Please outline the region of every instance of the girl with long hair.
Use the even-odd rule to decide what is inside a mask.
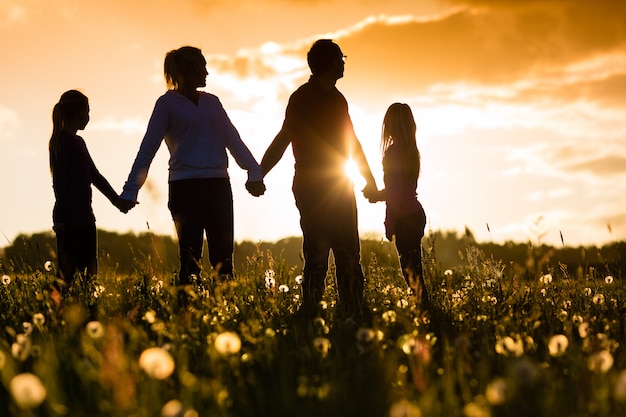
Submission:
[[[88,151],[84,139],[77,135],[77,131],[84,129],[89,121],[89,105],[88,98],[78,90],[69,90],[62,94],[52,113],[53,129],[49,143],[50,168],[52,176],[55,201],[53,212],[53,229],[56,235],[58,264],[57,275],[68,287],[72,284],[76,273],[89,277],[97,274],[97,243],[95,218],[92,208],[92,184],[110,200],[119,209],[119,197],[107,180],[97,169]],[[55,289],[59,291],[63,285],[55,284]]]
[[[423,237],[426,223],[426,216],[423,208],[417,197],[417,185],[420,172],[420,154],[416,142],[416,124],[410,107],[403,103],[393,103],[387,110],[383,120],[381,140],[381,147],[385,189],[366,195],[370,202],[386,201],[385,233],[388,239],[395,242],[398,253],[403,275],[408,285],[415,290],[423,302],[427,302],[428,298],[423,275],[421,249],[421,241]]]

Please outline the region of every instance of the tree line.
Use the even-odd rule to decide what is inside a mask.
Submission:
[[[422,240],[426,262],[431,260],[433,266],[442,270],[458,268],[472,261],[471,257],[478,253],[482,259],[497,262],[510,272],[532,279],[542,274],[560,272],[572,277],[586,276],[591,273],[603,276],[626,277],[626,266],[623,262],[626,257],[626,242],[616,242],[602,246],[575,247],[565,246],[557,247],[541,244],[507,242],[500,244],[489,242],[476,242],[470,230],[462,234],[452,231],[432,232]],[[138,234],[130,233],[122,234],[98,229],[98,244],[100,273],[128,274],[137,273],[149,274],[174,273],[178,267],[178,246],[175,239],[167,235],[159,235],[148,232]],[[242,273],[255,267],[261,258],[265,266],[272,265],[298,275],[303,265],[302,246],[302,237],[289,237],[273,242],[255,242],[249,241],[235,242],[235,272]],[[29,235],[21,234],[0,251],[0,272],[4,274],[29,274],[44,270],[47,261],[56,262],[56,242],[53,232],[41,232]],[[392,243],[385,240],[364,238],[360,241],[363,268],[398,267],[397,253]],[[209,267],[205,256],[203,269],[207,271]]]

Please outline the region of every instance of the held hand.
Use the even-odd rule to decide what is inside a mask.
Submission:
[[[131,200],[129,200],[118,197],[115,202],[114,204],[121,212],[125,214],[138,204],[139,203]]]
[[[371,203],[375,203],[379,201],[381,201],[380,198],[380,192],[375,185],[369,184],[367,184],[365,188],[362,191],[365,198]]]
[[[250,194],[256,197],[263,195],[266,189],[266,188],[262,180],[260,181],[255,181],[251,182],[251,181],[246,182],[246,188]]]

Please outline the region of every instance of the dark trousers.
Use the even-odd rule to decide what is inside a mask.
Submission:
[[[424,231],[426,223],[426,216],[423,208],[416,212],[398,219],[396,225],[394,233],[396,246],[399,256],[400,263],[403,275],[408,285],[415,289],[418,280],[421,287],[422,295],[423,299],[427,298],[427,294],[423,276],[421,241],[424,235]]]
[[[97,274],[97,235],[95,223],[84,225],[55,225],[54,230],[56,235],[58,263],[58,276],[65,281],[69,288],[72,283],[76,272],[80,273],[87,277],[92,276]]]
[[[233,223],[233,201],[231,185],[228,178],[205,178],[174,181],[169,183],[169,208],[176,227],[179,244],[180,268],[180,284],[185,285],[190,282],[189,277],[194,274],[199,277],[201,266],[203,243],[205,233],[208,243],[209,261],[216,275],[233,275],[234,228]]]
[[[362,313],[363,303],[364,277],[360,262],[360,245],[358,232],[356,203],[352,184],[348,181],[339,180],[323,184],[317,184],[315,188],[298,188],[294,185],[294,193],[301,218],[300,222],[303,234],[304,269],[303,274],[303,302],[302,307],[305,314],[315,314],[321,301],[325,287],[325,279],[328,267],[329,252],[331,248],[335,259],[337,286],[339,298],[338,309],[340,313],[351,315]]]

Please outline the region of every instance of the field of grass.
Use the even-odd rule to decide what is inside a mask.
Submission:
[[[171,276],[146,264],[135,275],[123,276],[104,270],[95,282],[76,282],[60,312],[51,306],[49,287],[55,268],[43,264],[40,271],[29,275],[5,274],[0,283],[0,416],[160,416],[175,417],[214,416],[387,416],[394,417],[445,416],[626,416],[625,292],[621,277],[594,269],[571,271],[557,263],[531,278],[469,245],[461,254],[463,267],[443,270],[432,250],[425,254],[425,274],[432,305],[427,308],[416,304],[411,290],[405,287],[399,270],[373,258],[364,268],[366,275],[366,303],[372,319],[365,323],[335,318],[334,271],[330,268],[322,317],[303,323],[293,319],[300,302],[300,272],[267,252],[251,257],[235,281],[214,285],[203,279],[189,289],[190,308],[179,310]]]

